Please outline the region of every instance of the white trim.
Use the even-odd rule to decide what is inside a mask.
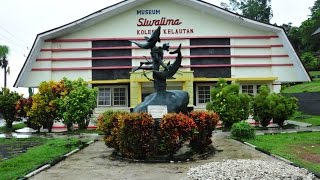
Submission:
[[[16,81],[14,87],[22,87],[22,84],[28,76],[31,71],[32,65],[35,61],[38,56],[40,52],[41,47],[44,42],[44,40],[56,38],[90,26],[133,8],[141,5],[147,2],[151,2],[151,0],[127,0],[101,10],[82,18],[70,23],[57,28],[37,35],[34,45],[31,50],[25,64],[20,72]],[[209,14],[235,23],[240,26],[244,26],[255,29],[265,31],[269,31],[275,33],[279,36],[282,41],[285,48],[288,51],[290,59],[292,60],[296,70],[299,75],[299,82],[307,81],[311,81],[310,77],[304,68],[299,58],[295,52],[282,28],[278,27],[248,19],[235,14],[218,7],[209,3],[203,1],[195,0],[171,0],[173,1],[182,4]]]

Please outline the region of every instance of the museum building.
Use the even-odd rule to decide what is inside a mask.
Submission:
[[[39,34],[36,39],[15,83],[14,87],[36,87],[43,81],[53,80],[58,81],[65,77],[72,79],[82,78],[92,86],[98,88],[97,109],[104,110],[108,108],[129,110],[142,102],[145,96],[154,92],[152,78],[152,72],[139,70],[132,73],[133,68],[150,59],[150,50],[141,49],[130,41],[143,42],[145,36],[149,37],[157,27],[161,25],[161,42],[156,45],[160,46],[164,43],[170,43],[170,50],[174,50],[181,42],[183,59],[182,66],[172,79],[167,80],[167,90],[185,90],[190,94],[189,107],[196,109],[204,109],[206,102],[210,100],[210,90],[220,78],[240,84],[241,92],[255,95],[260,85],[268,85],[273,92],[280,92],[282,84],[293,82],[305,82],[311,80],[282,28],[248,19],[203,1],[197,0],[126,0],[119,3],[103,9],[73,22]],[[175,56],[165,52],[164,59],[165,64],[175,60]]]

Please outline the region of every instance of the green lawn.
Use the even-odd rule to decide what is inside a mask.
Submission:
[[[79,146],[82,142],[75,138],[60,138],[54,139],[38,138],[18,139],[12,138],[14,139],[0,139],[0,153],[8,159],[0,158],[0,180],[12,179],[16,179],[25,175],[43,164],[51,162],[57,158],[61,157],[68,152],[69,152]],[[8,152],[9,153],[13,151],[17,152],[8,156]],[[26,148],[25,145],[30,145],[34,147]],[[27,150],[23,153],[23,149]],[[20,149],[21,147],[25,148]]]
[[[256,140],[249,140],[248,142],[273,154],[279,155],[301,166],[314,172],[320,173],[320,132],[311,132],[307,133],[286,134],[266,135],[256,136]]]
[[[4,126],[0,127],[0,133],[5,133],[12,132],[18,129],[20,129],[26,127],[26,124],[22,122],[20,123],[14,124],[12,128],[12,129],[7,128]]]
[[[319,76],[320,75],[320,71],[311,71],[309,72],[310,76]],[[313,78],[313,81],[319,81],[320,79],[320,78]]]
[[[308,82],[300,84],[294,85],[287,87],[282,90],[282,93],[293,93],[310,92],[320,92],[320,81],[311,81],[313,82]]]
[[[292,120],[302,122],[308,123],[313,125],[314,126],[320,126],[320,116],[314,115],[307,115],[299,113],[296,113],[292,119]]]

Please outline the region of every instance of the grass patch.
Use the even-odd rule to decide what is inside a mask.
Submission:
[[[320,92],[320,81],[311,81],[313,82],[308,82],[300,84],[292,85],[287,87],[282,90],[282,93],[294,93],[311,92]]]
[[[14,132],[14,131],[22,128],[27,127],[25,123],[24,122],[20,122],[22,123],[13,124],[13,127],[12,128],[8,128],[4,126],[0,127],[0,133],[5,133]]]
[[[314,126],[320,126],[320,116],[316,115],[310,115],[302,114],[301,112],[297,112],[292,119],[293,121],[297,121],[311,124]]]
[[[26,152],[19,154],[17,154],[6,160],[0,160],[0,180],[5,179],[16,179],[23,176],[42,165],[46,163],[49,163],[69,152],[77,147],[82,143],[79,139],[73,138],[59,138],[55,139],[35,138],[31,138],[23,140],[14,139],[0,139],[0,145],[6,144],[7,148],[18,143],[19,145],[21,140],[26,142],[20,144],[22,144],[26,144],[29,140],[29,143],[35,142],[39,142],[39,144],[26,150]]]
[[[313,81],[320,81],[320,71],[310,71],[309,73],[312,78]]]
[[[320,173],[320,132],[310,132],[306,133],[286,134],[267,135],[257,136],[255,140],[249,140],[248,142],[264,150],[269,152],[283,157],[305,168],[317,173]]]

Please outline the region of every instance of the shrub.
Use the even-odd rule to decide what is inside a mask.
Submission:
[[[231,136],[236,139],[242,140],[247,139],[254,139],[255,137],[255,131],[253,127],[248,123],[244,121],[240,122],[239,122],[232,125],[231,132]]]
[[[119,133],[118,135],[119,151],[122,155],[122,156],[130,158],[144,159],[152,156],[154,152],[155,146],[156,136],[155,138],[154,123],[155,123],[151,115],[144,113],[134,113],[130,114],[126,114],[122,115],[119,119]]]
[[[63,82],[57,83],[53,81],[44,82],[46,81],[40,83],[39,88],[39,92],[33,95],[32,98],[32,103],[31,108],[27,110],[27,116],[29,117],[29,121],[32,126],[39,127],[43,126],[44,128],[48,128],[48,129],[50,133],[54,122],[58,120],[58,113],[57,106],[56,102],[59,97],[66,92],[66,89]]]
[[[97,89],[88,87],[88,84],[84,80],[80,78],[76,80],[71,81],[65,78],[62,81],[66,88],[67,89],[65,93],[61,95],[61,97],[57,99],[58,114],[59,118],[63,120],[63,122],[67,127],[70,132],[74,124],[78,124],[78,129],[86,129],[90,121],[91,114],[96,106],[96,101]]]
[[[105,112],[98,117],[97,129],[105,133],[104,140],[105,142],[108,147],[113,148],[117,151],[119,151],[119,145],[117,139],[118,139],[119,127],[119,119],[123,119],[120,117],[123,115],[129,114],[127,113],[129,112],[108,110],[108,111]]]
[[[15,107],[17,102],[21,97],[18,93],[14,91],[10,91],[10,90],[6,88],[2,88],[2,89],[0,92],[0,113],[4,114],[3,115],[3,117],[6,123],[6,127],[8,128],[12,128],[12,125],[14,121],[18,120],[16,117],[16,111]]]
[[[30,98],[22,98],[17,102],[16,107],[15,106],[17,112],[17,116],[20,118],[25,118],[27,119],[26,123],[27,127],[34,128],[32,129],[37,129],[39,131],[42,125],[34,122],[40,122],[40,120],[36,120],[32,119],[27,114],[27,112],[29,112],[32,106],[33,101],[32,97],[28,97]],[[32,118],[36,118],[38,117],[34,117]]]
[[[206,111],[193,111],[189,113],[189,117],[191,117],[194,121],[197,127],[197,130],[190,141],[190,146],[194,151],[198,152],[202,152],[206,151],[208,147],[212,142],[211,138],[212,136],[212,132],[215,128],[219,120],[219,116],[215,113]]]
[[[239,85],[235,84],[232,84],[228,85],[224,79],[218,81],[216,88],[215,86],[211,91],[211,102],[208,103],[206,108],[207,110],[211,110],[219,114],[220,119],[223,123],[224,127],[231,127],[233,123],[241,121],[247,119],[249,115],[250,106],[250,102],[251,100],[249,95],[245,94],[239,93]]]
[[[272,103],[271,105],[273,108],[273,112],[272,116],[273,118],[273,122],[278,124],[281,127],[283,127],[284,121],[288,119],[293,116],[297,109],[298,108],[297,103],[297,99],[294,97],[286,97],[280,94],[272,94],[270,98]]]
[[[260,122],[260,124],[264,127],[268,126],[270,121],[271,121],[273,113],[273,108],[271,103],[270,94],[270,89],[266,86],[261,86],[259,89],[259,93],[254,97],[253,104],[254,113],[253,114],[254,120]]]
[[[178,114],[174,113],[168,113],[163,117],[161,122],[160,125],[160,142],[159,149],[160,153],[162,153],[170,156],[171,157],[179,150],[186,141],[190,140],[196,128],[196,125],[194,121],[189,117],[188,116],[181,113]]]

